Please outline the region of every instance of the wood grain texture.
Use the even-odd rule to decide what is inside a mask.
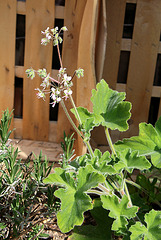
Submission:
[[[25,55],[24,68],[25,70],[31,67],[36,70],[40,68],[46,68],[49,73],[51,71],[52,55],[52,43],[46,46],[42,46],[40,42],[42,37],[41,30],[44,30],[48,27],[52,28],[54,24],[54,9],[55,5],[53,0],[41,0],[43,1],[35,0],[27,0],[26,3],[26,34],[25,51]],[[44,101],[36,98],[36,93],[34,89],[39,87],[42,81],[38,76],[33,80],[28,79],[25,74],[24,79],[24,87],[23,95],[24,93],[23,106],[23,138],[27,139],[48,141],[49,123],[49,97]]]
[[[107,40],[107,27],[106,6],[106,2],[105,0],[101,0],[100,2],[99,0],[99,9],[97,25],[96,41],[95,60],[96,64],[95,65],[96,79],[98,83],[102,78],[104,64],[106,48]]]
[[[91,96],[91,90],[95,88],[96,86],[95,64],[95,46],[96,34],[96,30],[98,15],[98,5],[99,1],[95,0],[91,1],[87,1],[85,8],[81,26],[79,41],[78,58],[78,67],[80,67],[84,69],[84,79],[78,79],[77,81],[76,102],[77,106],[82,106],[86,108],[90,111],[92,111],[92,104],[90,100]],[[78,151],[79,154],[83,154],[86,150],[86,149],[82,143],[82,139],[78,136],[78,143],[77,147]]]
[[[0,39],[0,44],[1,48],[0,53],[0,118],[2,113],[5,109],[9,108],[9,112],[13,109],[14,105],[14,76],[15,54],[15,42],[16,34],[15,30],[16,28],[16,5],[17,1],[15,0],[1,0],[0,3],[0,34],[1,32]],[[13,124],[11,127],[12,128]]]
[[[110,1],[112,0],[107,0],[106,3],[107,24],[107,41],[105,59],[103,73],[103,77],[112,89],[116,89],[117,77],[119,65],[120,52],[121,48],[121,43],[123,30],[123,26],[125,13],[126,4],[126,0],[116,0]]]
[[[154,79],[157,57],[159,46],[160,33],[161,25],[161,4],[160,0],[149,1],[147,0],[138,0],[137,4],[134,28],[133,37],[131,47],[131,51],[127,82],[126,88],[127,98],[132,104],[132,117],[130,121],[130,130],[125,134],[121,135],[126,137],[138,134],[138,127],[139,123],[144,121],[147,122],[148,120],[149,110],[152,92],[153,83]]]
[[[63,50],[62,54],[63,60],[63,66],[68,69],[67,70],[68,75],[72,76],[74,72],[77,68],[78,50],[78,45],[79,41],[80,31],[84,10],[86,3],[87,0],[75,1],[77,0],[68,0],[66,3],[64,17],[64,24],[68,29],[68,31],[64,33]],[[65,131],[67,135],[72,133],[73,129],[66,116],[60,104],[59,107],[58,119],[57,136],[57,140],[58,142],[62,141],[63,136],[63,132]],[[74,78],[73,81],[74,84],[72,88],[74,101],[76,101],[76,78]],[[68,110],[69,111],[72,106],[69,99],[65,102],[65,104]],[[74,138],[77,138],[77,135],[75,134]]]
[[[22,140],[12,139],[12,140],[11,144],[16,148],[19,150],[18,159],[21,158],[22,160],[26,160],[30,154],[31,158],[31,160],[35,159],[35,156],[39,156],[40,152],[41,150],[42,152],[43,159],[42,157],[43,160],[45,157],[46,156],[49,161],[58,163],[58,162],[60,159],[60,157],[63,152],[60,144],[51,142],[36,141],[30,140]],[[33,153],[35,154],[32,154]]]

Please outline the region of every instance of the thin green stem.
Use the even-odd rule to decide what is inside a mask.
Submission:
[[[104,192],[105,193],[109,195],[110,191],[110,190],[106,188],[106,187],[101,184],[98,184],[98,188]]]
[[[129,206],[133,207],[131,206],[133,206],[130,195],[128,189],[126,182],[124,180],[124,188],[129,201]]]
[[[130,195],[128,189],[127,185],[122,172],[121,171],[121,175],[123,182],[123,190],[124,188],[123,193],[125,189],[125,192],[128,198],[129,202],[129,206],[132,207],[133,206]],[[120,192],[121,194],[121,191]],[[124,196],[124,193],[123,194]]]
[[[117,191],[118,191],[118,187],[113,183],[111,179],[110,180],[108,176],[107,179],[110,185]]]
[[[116,155],[116,151],[115,150],[110,136],[109,131],[107,127],[105,127],[105,132],[108,143],[113,154]]]
[[[130,184],[136,187],[141,190],[142,190],[147,193],[147,191],[141,187],[141,186],[134,182],[130,180],[126,179],[125,178],[125,182]]]
[[[75,104],[73,98],[71,94],[69,97],[75,111],[79,124],[82,125],[82,123],[78,112]]]
[[[92,189],[89,190],[85,192],[88,194],[95,194],[101,196],[99,195],[104,195],[104,192]]]
[[[92,158],[93,156],[94,158],[94,153],[89,141],[84,140],[84,142],[86,145],[89,152]]]
[[[61,100],[61,104],[66,115],[69,121],[75,130],[82,139],[84,138],[80,131],[78,129],[70,116],[66,107],[63,100]]]
[[[107,140],[109,144],[111,150],[114,155],[116,155],[116,151],[115,150],[110,136],[109,131],[107,127],[105,127],[105,131]],[[124,188],[129,201],[129,205],[133,206],[132,205],[132,203],[130,195],[125,181],[124,178],[123,173],[121,173],[121,177],[124,183],[123,186],[124,184]]]

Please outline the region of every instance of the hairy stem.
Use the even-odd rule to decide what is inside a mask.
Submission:
[[[76,114],[79,124],[82,125],[82,123],[78,112],[75,104],[73,99],[72,95],[68,96],[70,97],[70,100],[72,104]]]
[[[86,145],[89,152],[92,158],[93,156],[94,158],[94,153],[89,141],[84,140],[84,142]]]
[[[105,127],[105,132],[108,143],[113,154],[116,155],[116,152],[112,143],[111,137],[110,136],[109,131],[107,127]]]
[[[132,207],[133,206],[130,195],[128,189],[126,182],[124,180],[124,188],[129,201],[129,206]]]
[[[85,192],[88,194],[95,194],[101,196],[99,195],[104,195],[104,192],[93,189],[91,189]]]
[[[104,186],[102,184],[98,184],[98,188],[108,195],[109,195],[110,192],[109,189],[108,189]]]
[[[83,139],[83,136],[76,126],[69,114],[67,109],[65,105],[63,100],[61,100],[61,104],[66,115],[69,121],[75,130],[82,139]]]
[[[59,45],[58,43],[57,46],[57,50],[60,63],[61,68],[63,68],[63,66],[60,52]]]
[[[116,151],[115,150],[110,136],[109,131],[107,127],[105,127],[105,131],[107,140],[111,150],[114,155],[116,155]],[[123,173],[121,173],[121,177],[123,181],[124,185],[123,183],[125,191],[129,201],[129,206],[132,206],[132,203],[131,198],[129,193],[128,188],[124,179]]]

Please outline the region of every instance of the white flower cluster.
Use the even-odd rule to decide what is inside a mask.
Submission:
[[[59,31],[58,33],[58,27],[52,28],[54,29],[49,29],[49,27],[46,27],[48,28],[44,31],[41,31],[42,34],[46,36],[45,37],[41,39],[41,44],[43,45],[47,45],[52,39],[53,41],[53,45],[55,46],[59,44],[60,43],[62,43],[63,39],[59,36],[61,31],[67,31],[67,29],[64,25],[64,27],[62,27]]]
[[[66,70],[65,68],[60,68],[58,76],[58,80],[56,80],[49,75],[51,74],[47,74],[47,73],[46,69],[40,69],[37,71],[36,71],[37,73],[43,80],[40,86],[42,87],[42,89],[38,88],[34,89],[38,91],[37,93],[37,97],[42,99],[45,100],[46,94],[50,93],[50,96],[52,100],[52,106],[54,107],[56,103],[59,103],[63,98],[66,100],[68,99],[71,94],[72,96],[72,92],[71,88],[73,84],[72,83],[72,77],[67,75]],[[50,86],[50,91],[49,89]],[[32,71],[34,71],[33,69]]]
[[[45,100],[46,94],[50,94],[52,107],[54,107],[56,103],[58,103],[63,99],[67,100],[72,94],[72,92],[71,88],[73,84],[72,79],[75,75],[79,78],[84,76],[84,72],[83,69],[79,69],[75,71],[73,77],[67,75],[66,70],[67,69],[62,67],[59,71],[57,80],[51,77],[47,72],[45,68],[37,70],[37,71],[31,68],[26,70],[27,77],[30,77],[32,80],[35,76],[36,72],[42,79],[43,80],[40,86],[42,88],[36,88],[37,92],[37,97],[42,99]],[[60,32],[63,31],[67,31],[67,29],[64,25],[58,32],[58,27],[52,28],[54,29],[49,29],[49,26],[45,31],[41,31],[41,33],[46,36],[41,40],[41,44],[46,45],[52,40],[53,41],[53,45],[55,46],[62,42],[62,38],[60,36]]]

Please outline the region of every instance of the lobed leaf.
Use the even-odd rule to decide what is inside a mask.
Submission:
[[[151,210],[149,213],[145,214],[145,221],[147,225],[148,226],[144,226],[142,223],[138,222],[130,227],[129,231],[132,232],[130,240],[137,240],[141,239],[148,240],[157,240],[161,239],[161,211],[159,211]]]
[[[128,207],[128,199],[126,195],[123,196],[121,200],[115,195],[111,196],[103,195],[101,196],[101,200],[103,204],[103,208],[110,210],[109,217],[116,219],[113,223],[112,228],[112,230],[116,231],[119,234],[124,233],[126,230],[126,226],[128,223],[127,219],[131,219],[131,218],[135,217],[138,210],[138,207],[134,206],[132,207]]]
[[[95,171],[93,167],[91,165],[87,165],[84,167],[80,167],[78,173],[77,178],[77,182],[73,180],[72,176],[64,170],[60,168],[56,168],[54,173],[49,175],[44,181],[44,183],[48,183],[55,184],[61,186],[61,188],[56,191],[55,192],[55,196],[61,199],[61,211],[57,213],[57,218],[59,227],[62,232],[68,232],[72,229],[73,229],[75,225],[80,225],[82,224],[84,219],[83,214],[84,212],[93,208],[92,201],[90,197],[86,194],[86,191],[97,186],[100,183],[104,182],[105,180],[104,176]]]
[[[111,129],[112,130],[118,129],[120,131],[126,131],[128,128],[128,124],[127,122],[131,115],[130,113],[131,107],[131,103],[123,100],[125,100],[125,93],[123,92],[118,92],[113,90],[109,88],[107,82],[106,84],[105,80],[101,80],[96,87],[96,91],[94,88],[92,91],[92,95],[91,100],[93,104],[93,113],[90,113],[86,108],[80,107],[77,108],[78,113],[82,123],[81,129],[82,128],[86,134],[86,137],[89,138],[90,136],[90,131],[96,126],[101,125]],[[75,116],[78,121],[77,115],[74,109],[71,109],[71,111]]]
[[[70,238],[69,236],[69,240],[103,240],[108,239],[108,240],[112,239],[112,237],[111,226],[113,221],[112,219],[108,217],[108,212],[107,210],[102,208],[102,204],[100,200],[96,199],[94,201],[93,208],[90,212],[90,213],[95,220],[96,221],[96,225],[95,226],[91,225],[91,224],[78,227],[75,227],[73,231],[74,232]]]
[[[150,124],[144,123],[140,123],[139,128],[139,136],[135,136],[128,139],[124,139],[123,141],[119,141],[116,143],[115,144],[115,148],[117,151],[121,151],[128,148],[128,149],[135,150],[139,152],[139,155],[143,155],[147,156],[149,155],[151,156],[151,160],[154,166],[158,168],[161,168],[161,116],[158,121],[156,123],[155,128]]]
[[[120,171],[124,170],[124,169],[130,173],[132,173],[132,172],[134,168],[137,169],[142,170],[150,168],[151,166],[150,162],[147,160],[145,156],[138,156],[138,151],[133,151],[132,153],[131,149],[125,149],[125,150],[118,152],[117,151],[117,155],[120,161],[119,162],[115,164],[114,168],[118,171]]]
[[[125,97],[125,93],[115,91],[109,88],[107,82],[106,84],[105,80],[101,80],[97,85],[97,90],[93,89],[92,91],[92,95],[91,100],[93,104],[93,111],[95,118],[95,123],[100,125],[100,124],[109,128],[112,130],[118,129],[120,131],[125,131],[128,129],[128,125],[127,121],[130,117],[131,116],[130,112],[131,108],[131,104],[130,102],[126,102],[124,101]]]

